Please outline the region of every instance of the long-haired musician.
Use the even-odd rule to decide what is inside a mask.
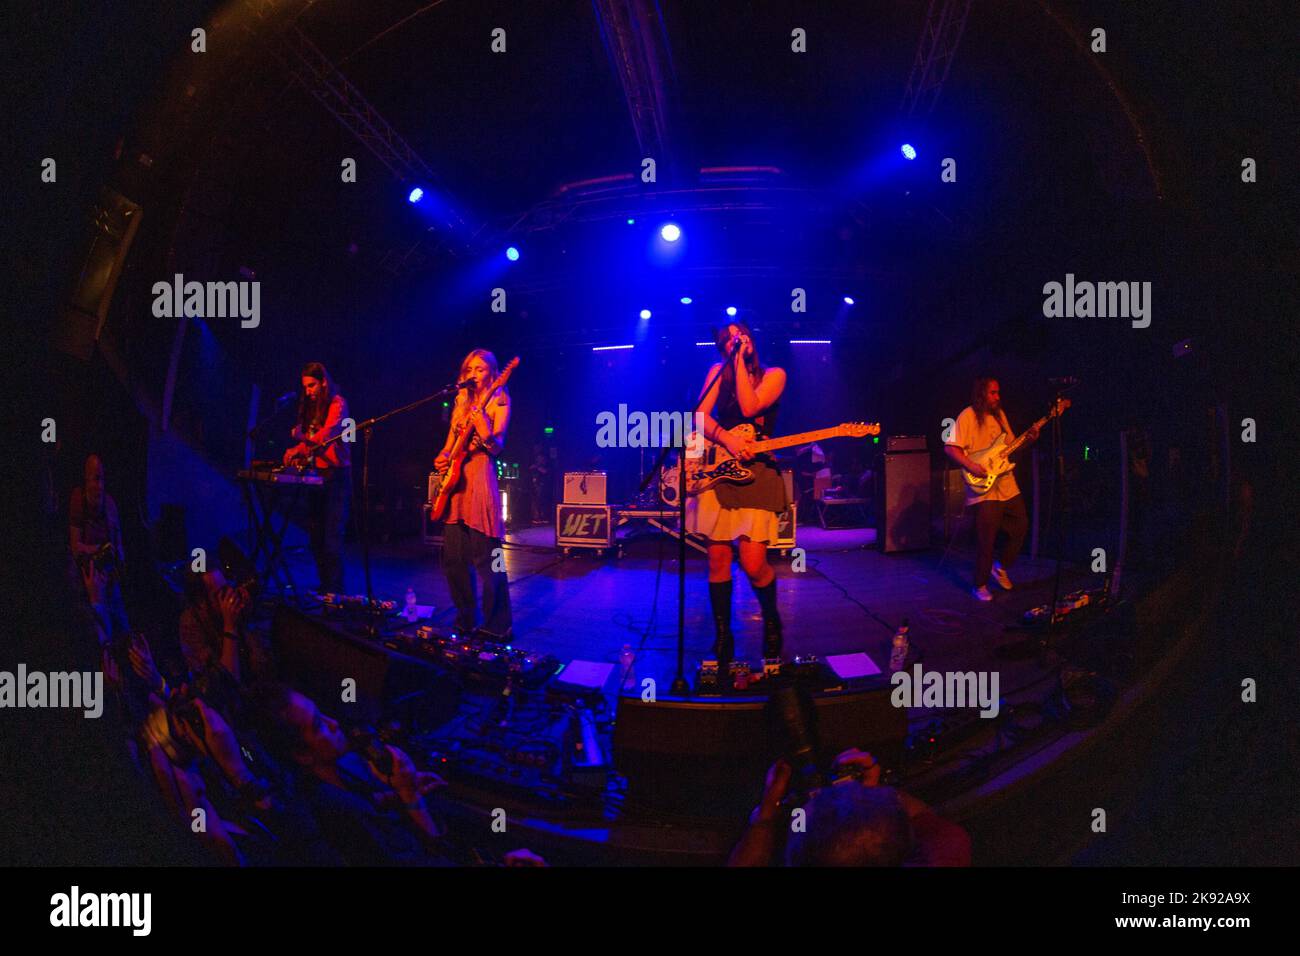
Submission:
[[[727,431],[743,423],[752,424],[759,438],[771,437],[787,375],[781,368],[765,368],[760,361],[749,329],[739,322],[719,328],[714,340],[724,360],[712,366],[706,377],[706,385],[721,368],[721,376],[704,396],[700,408],[704,437],[721,445],[755,471],[753,481],[740,485],[723,482],[697,496],[693,529],[709,540],[709,591],[716,636],[713,653],[721,660],[730,660],[735,649],[731,626],[733,542],[737,548],[740,564],[754,588],[763,616],[763,657],[778,658],[782,648],[782,623],[777,609],[775,573],[767,559],[767,550],[778,534],[778,516],[787,506],[785,485],[774,460],[764,455],[755,457],[749,442],[739,440]]]
[[[342,593],[344,586],[342,547],[351,491],[350,448],[347,441],[340,440],[321,450],[318,445],[340,434],[348,414],[348,404],[322,362],[308,362],[301,371],[297,421],[290,434],[298,443],[285,452],[284,463],[314,466],[325,480],[322,488],[309,498],[308,527],[311,550],[317,567],[320,592]]]
[[[467,428],[473,430],[461,480],[448,502],[444,528],[443,565],[457,612],[454,627],[461,634],[476,629],[475,574],[482,589],[482,630],[496,639],[510,635],[512,620],[507,576],[496,556],[500,556],[504,531],[501,496],[497,480],[496,459],[501,454],[510,417],[510,397],[504,387],[485,401],[487,391],[500,372],[494,354],[484,349],[473,349],[460,365],[458,382],[471,381],[470,387],[460,390],[453,406],[450,431],[434,466],[437,471],[446,470],[455,438]]]
[[[968,484],[966,488],[966,505],[974,510],[977,548],[972,595],[980,601],[992,601],[988,586],[990,572],[1002,588],[1009,590],[1013,586],[1007,570],[1014,564],[1024,540],[1028,524],[1023,498],[1013,473],[1009,471],[998,476],[988,492],[981,494]],[[971,404],[960,413],[945,446],[945,452],[952,461],[978,477],[986,477],[987,471],[969,454],[991,447],[1002,433],[1009,444],[1015,438],[1001,404],[999,381],[990,377],[980,377],[973,382]],[[1006,535],[998,563],[993,561],[995,542],[1000,531]],[[1038,438],[1037,428],[1033,428],[1027,433],[1030,443]]]

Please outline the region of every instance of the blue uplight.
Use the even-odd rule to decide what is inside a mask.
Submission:
[[[506,256],[508,260],[513,262],[519,260],[520,256],[519,250],[513,246],[509,246],[506,251]]]
[[[639,314],[640,319],[644,320],[648,320],[652,316],[651,310],[647,309],[642,309]]]
[[[910,144],[905,143],[901,147],[901,152],[905,159],[910,161],[915,159],[917,154],[915,148]]]
[[[419,203],[424,196],[424,190],[420,187],[417,186],[412,189],[408,195],[408,201],[412,204]]]
[[[660,234],[662,239],[667,242],[675,242],[681,237],[681,228],[674,223],[668,222],[661,227]]]

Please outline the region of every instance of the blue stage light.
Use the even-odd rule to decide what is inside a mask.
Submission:
[[[915,159],[917,154],[915,148],[910,144],[905,143],[901,147],[901,152],[905,159],[910,161]]]
[[[737,313],[737,308],[733,306],[730,306],[725,309],[727,315],[730,317],[734,317]]]
[[[424,190],[419,187],[414,187],[408,195],[408,202],[414,204],[420,202],[424,195]]]
[[[675,224],[670,222],[665,224],[661,227],[660,234],[662,239],[667,242],[675,242],[681,237],[681,229]]]
[[[692,304],[693,300],[690,296],[682,296],[680,299],[681,304],[687,305]]]
[[[519,250],[513,246],[509,246],[506,251],[506,256],[508,260],[513,262],[519,260],[520,256]]]
[[[847,295],[843,297],[843,302],[847,305],[851,306],[855,304],[855,300],[851,297]]]
[[[648,320],[652,314],[649,309],[642,309],[639,314],[640,319],[644,320]]]
[[[635,224],[635,218],[634,218],[629,217],[626,221],[628,225],[632,225]]]

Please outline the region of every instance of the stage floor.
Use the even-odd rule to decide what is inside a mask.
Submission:
[[[1025,638],[1016,628],[1025,609],[1050,601],[1055,562],[1023,556],[1012,571],[1016,589],[1006,592],[992,584],[993,603],[979,603],[968,591],[974,554],[961,548],[885,555],[876,550],[874,529],[825,530],[801,527],[798,545],[806,551],[806,569],[798,571],[773,552],[785,638],[785,657],[865,652],[884,670],[895,628],[908,619],[913,651],[908,663],[945,671],[998,670],[1002,696],[1011,702],[1041,697],[1053,668],[1039,654],[1018,660],[997,650]],[[636,678],[653,677],[664,695],[675,672],[677,621],[677,542],[655,531],[628,540],[622,558],[578,550],[567,556],[553,548],[554,529],[544,525],[509,534],[507,553],[516,647],[552,653],[562,660],[617,661],[625,644],[634,649]],[[419,603],[435,605],[434,625],[450,626],[454,613],[436,553],[417,538],[377,545],[371,550],[374,595],[402,602],[407,586],[414,588]],[[703,555],[689,550],[686,587],[686,677],[693,685],[698,661],[710,655],[713,633]],[[737,565],[732,617],[737,658],[759,662],[762,617],[752,589]],[[345,557],[348,592],[365,591],[360,549],[350,544]],[[1100,584],[1100,578],[1066,566],[1062,574],[1061,592]],[[306,552],[290,555],[295,580],[314,584],[315,573]],[[928,717],[919,707],[910,713],[914,722]]]

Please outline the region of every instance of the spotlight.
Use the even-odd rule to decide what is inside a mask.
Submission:
[[[905,143],[901,146],[900,150],[905,159],[911,161],[915,159],[917,154],[915,148],[910,144]]]
[[[730,317],[734,317],[737,313],[737,308],[733,306],[730,306],[725,309],[727,315]]]
[[[639,314],[640,319],[644,320],[648,320],[652,314],[649,309],[642,309]]]
[[[855,304],[855,300],[851,297],[847,295],[843,297],[843,302],[847,305],[851,306]]]
[[[635,223],[635,218],[633,218],[629,217],[626,221],[628,225],[634,225]]]
[[[681,237],[681,229],[675,224],[670,222],[665,224],[661,227],[660,234],[662,239],[667,242],[675,242]]]
[[[693,300],[690,296],[682,296],[680,299],[681,304],[687,305],[692,304]]]
[[[420,187],[417,186],[412,189],[408,195],[408,202],[415,204],[421,201],[424,196],[424,190]]]
[[[519,250],[513,246],[509,246],[506,251],[506,256],[508,260],[513,262],[519,260],[520,256]]]

